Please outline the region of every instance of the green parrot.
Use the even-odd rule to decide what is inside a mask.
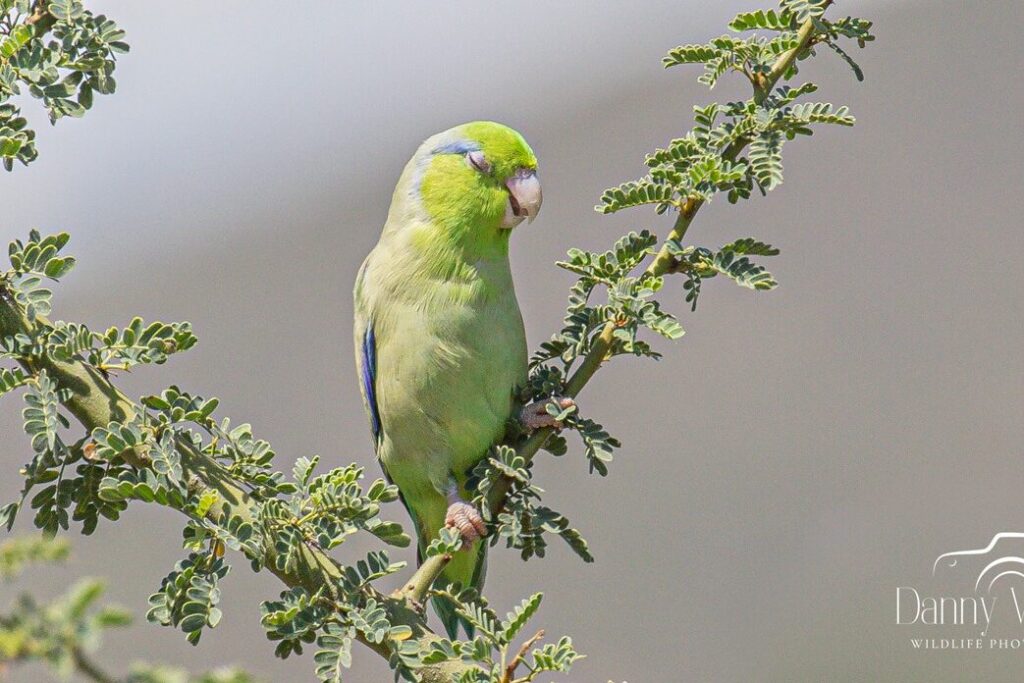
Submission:
[[[446,525],[460,530],[465,546],[446,567],[440,581],[480,588],[485,575],[486,527],[466,488],[467,475],[500,437],[517,407],[516,392],[527,380],[527,345],[509,264],[509,239],[514,227],[537,216],[542,200],[535,155],[520,133],[497,123],[481,121],[457,126],[426,140],[405,167],[397,185],[380,240],[361,266],[354,289],[356,362],[377,456],[387,477],[398,487],[416,529],[420,561],[428,545]],[[455,637],[459,620],[447,605],[434,604],[450,636]],[[524,413],[528,429],[550,424],[544,406]]]

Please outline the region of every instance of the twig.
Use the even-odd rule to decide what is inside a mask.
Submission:
[[[514,683],[514,675],[516,670],[522,662],[530,648],[538,642],[545,635],[545,631],[542,629],[524,643],[510,663],[506,667],[500,683]]]
[[[94,662],[90,658],[80,647],[72,647],[71,652],[76,669],[87,678],[95,683],[118,683],[117,679],[104,671]]]
[[[815,32],[816,27],[814,19],[808,19],[799,29],[797,35],[797,45],[777,58],[768,74],[763,79],[760,96],[762,100],[768,94],[777,82],[793,64],[800,52],[807,48]],[[822,5],[822,13],[831,5],[833,0],[826,0]],[[759,93],[755,93],[756,100]]]
[[[393,593],[392,598],[410,600],[421,604],[431,587],[453,557],[447,553],[430,557],[419,567],[407,583]]]
[[[48,11],[47,4],[47,0],[38,0],[34,5],[32,13],[24,22],[28,25],[33,25],[41,22],[45,19],[47,24],[52,24],[53,18]]]

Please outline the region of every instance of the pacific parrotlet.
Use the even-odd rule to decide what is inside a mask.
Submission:
[[[396,485],[415,525],[421,561],[426,548],[445,525],[459,529],[465,544],[446,567],[439,581],[480,588],[485,575],[485,526],[466,488],[467,476],[503,433],[517,406],[516,393],[527,381],[527,344],[509,263],[509,240],[516,225],[536,217],[543,201],[534,152],[519,133],[499,123],[479,121],[453,127],[426,140],[407,163],[398,182],[380,239],[360,268],[354,290],[356,362],[376,452],[387,478]],[[435,600],[435,606],[450,635],[455,638],[458,620],[451,609]],[[543,409],[530,413],[530,427],[543,426],[547,415]]]

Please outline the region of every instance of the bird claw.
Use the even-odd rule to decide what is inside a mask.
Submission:
[[[552,397],[552,398],[536,402],[524,407],[520,412],[520,421],[528,431],[549,427],[560,431],[564,426],[562,422],[548,412],[548,406],[555,406],[561,411],[576,407],[573,399],[566,397]]]
[[[456,529],[463,538],[463,547],[467,548],[478,539],[486,535],[487,527],[479,511],[471,504],[459,500],[451,503],[448,508],[445,520],[445,526]]]

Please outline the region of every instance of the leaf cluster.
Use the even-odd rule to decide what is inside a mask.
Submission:
[[[62,539],[52,539],[41,537],[12,537],[0,543],[0,581],[12,580],[22,573],[28,566],[35,564],[52,564],[62,562],[67,559],[70,552],[70,546],[68,542]]]
[[[450,603],[459,617],[471,626],[475,635],[471,640],[463,641],[444,639],[435,640],[420,655],[422,663],[427,664],[453,660],[460,660],[472,666],[458,679],[458,683],[529,683],[546,673],[569,673],[574,662],[584,657],[574,649],[571,638],[563,637],[556,642],[534,647],[544,635],[542,630],[517,648],[513,647],[539,608],[543,597],[540,592],[524,600],[501,620],[483,597],[471,590],[448,589],[433,591],[435,596]],[[520,675],[519,668],[526,669]]]
[[[130,624],[130,615],[120,607],[100,604],[105,584],[97,579],[84,579],[74,584],[63,596],[45,604],[28,594],[21,595],[0,616],[0,669],[28,662],[43,662],[65,679],[77,670],[95,680],[98,673],[105,677],[101,680],[115,681],[114,677],[105,673],[89,658],[98,648],[105,631]],[[65,540],[34,536],[12,537],[0,544],[0,578],[12,578],[28,564],[53,564],[68,558],[69,546]],[[125,678],[115,679],[118,683],[255,683],[255,679],[240,669],[221,669],[194,676],[179,668],[137,663]]]
[[[203,555],[194,553],[177,563],[173,571],[166,576],[161,583],[160,590],[149,597],[150,608],[146,616],[151,623],[176,627],[185,633],[188,641],[194,645],[199,642],[204,628],[215,628],[223,615],[218,606],[220,599],[219,581],[227,574],[230,568],[217,554]]]
[[[546,533],[552,533],[562,538],[576,554],[586,562],[594,561],[587,544],[579,531],[572,527],[566,516],[540,503],[543,490],[532,482],[532,466],[512,448],[506,445],[499,445],[493,449],[489,456],[478,464],[473,473],[473,480],[477,493],[474,503],[483,510],[485,520],[494,528],[489,540],[492,546],[504,540],[507,547],[518,549],[523,560],[544,556],[547,548]],[[502,510],[496,515],[492,514],[487,503],[492,488],[503,480],[511,483]]]
[[[25,93],[41,101],[52,124],[64,117],[81,117],[91,108],[96,94],[111,94],[116,88],[114,73],[117,55],[129,51],[124,32],[113,21],[86,8],[81,0],[0,0],[0,160],[8,171],[12,170],[15,160],[27,165],[36,158],[35,132],[12,99]]]
[[[774,256],[779,254],[779,250],[767,244],[751,238],[744,238],[725,245],[716,251],[692,246],[684,247],[678,242],[671,240],[667,242],[668,251],[675,259],[674,269],[685,274],[687,278],[683,286],[686,292],[685,301],[691,304],[691,310],[696,310],[703,280],[721,275],[733,281],[739,286],[754,290],[770,290],[775,288],[778,284],[771,274],[762,266],[750,260],[750,256]]]
[[[91,651],[105,630],[126,625],[130,620],[128,613],[117,606],[102,606],[98,604],[104,592],[104,583],[96,579],[81,579],[71,586],[64,595],[49,603],[40,603],[30,594],[23,594],[17,598],[6,613],[0,613],[0,666],[30,661],[41,661],[65,677],[77,668],[76,658],[80,652]]]
[[[369,585],[372,581],[400,570],[405,563],[391,563],[384,552],[373,553],[353,567],[346,568],[344,578],[336,584],[311,593],[302,588],[293,588],[280,594],[280,600],[264,602],[261,606],[261,622],[270,640],[279,641],[275,652],[280,658],[302,653],[304,645],[315,643],[315,673],[319,681],[341,682],[344,670],[351,666],[353,644],[358,639],[380,646],[388,651],[397,675],[414,681],[413,672],[419,661],[416,655],[417,641],[407,642],[414,633],[408,625],[394,622],[387,601],[373,592]]]
[[[316,473],[319,457],[298,458],[289,476],[273,468],[275,454],[269,443],[255,437],[251,426],[216,418],[217,399],[192,395],[175,386],[141,400],[128,418],[99,427],[73,444],[67,436],[70,424],[63,412],[70,391],[60,387],[47,371],[27,372],[24,367],[37,367],[39,358],[85,364],[100,373],[165,361],[170,353],[188,350],[197,342],[188,323],[144,323],[136,317],[127,327],[98,334],[77,323],[50,323],[17,293],[26,275],[54,278],[68,273],[75,260],[61,254],[67,234],[42,236],[34,231],[27,242],[15,242],[10,248],[11,268],[0,274],[0,295],[11,296],[34,324],[34,334],[21,334],[3,339],[3,358],[21,362],[23,367],[5,369],[0,376],[4,393],[21,387],[25,393],[24,426],[35,456],[24,467],[25,486],[21,501],[2,507],[0,519],[9,526],[26,503],[36,510],[35,525],[52,534],[79,521],[85,534],[94,531],[101,516],[116,520],[131,502],[152,503],[176,509],[188,516],[182,545],[191,552],[162,580],[160,589],[150,597],[149,621],[181,629],[194,645],[205,629],[219,624],[221,581],[230,570],[223,553],[227,549],[242,552],[258,570],[269,561],[275,571],[292,572],[307,549],[332,550],[361,530],[391,545],[405,547],[411,541],[398,524],[380,518],[383,505],[398,499],[398,489],[380,478],[363,485],[364,469],[354,464]],[[371,583],[404,568],[379,551],[346,568],[330,591],[312,601],[329,600],[329,609],[312,622],[329,642],[335,625],[353,629],[371,642],[382,640]],[[256,500],[252,518],[233,513],[216,488],[194,470],[199,462],[214,463],[224,477]],[[297,649],[307,631],[296,626],[309,612],[295,609],[289,617],[275,607],[266,621],[269,636],[282,641],[279,654]],[[406,627],[396,625],[387,632],[400,635]]]
[[[853,40],[860,48],[872,41],[871,22],[851,17],[834,21],[824,18],[827,0],[783,0],[779,9],[741,13],[729,25],[733,31],[752,35],[725,35],[702,45],[684,45],[671,50],[663,61],[664,66],[703,65],[700,82],[712,88],[725,73],[740,73],[752,84],[753,96],[745,101],[694,107],[695,127],[687,134],[647,157],[648,175],[606,190],[596,210],[606,214],[637,206],[653,205],[659,213],[672,209],[684,210],[689,202],[710,200],[714,195],[724,191],[732,203],[749,197],[754,187],[764,193],[781,185],[783,173],[781,152],[784,142],[800,135],[811,135],[815,124],[853,125],[854,120],[846,108],[822,102],[793,103],[796,99],[818,90],[813,83],[775,88],[777,81],[789,81],[799,73],[799,62],[815,54],[815,46],[824,45],[840,54],[851,66],[859,79],[864,78],[861,69],[841,45],[842,40]],[[801,43],[800,28],[809,19],[814,24],[808,39]],[[746,157],[739,152],[748,146]]]

